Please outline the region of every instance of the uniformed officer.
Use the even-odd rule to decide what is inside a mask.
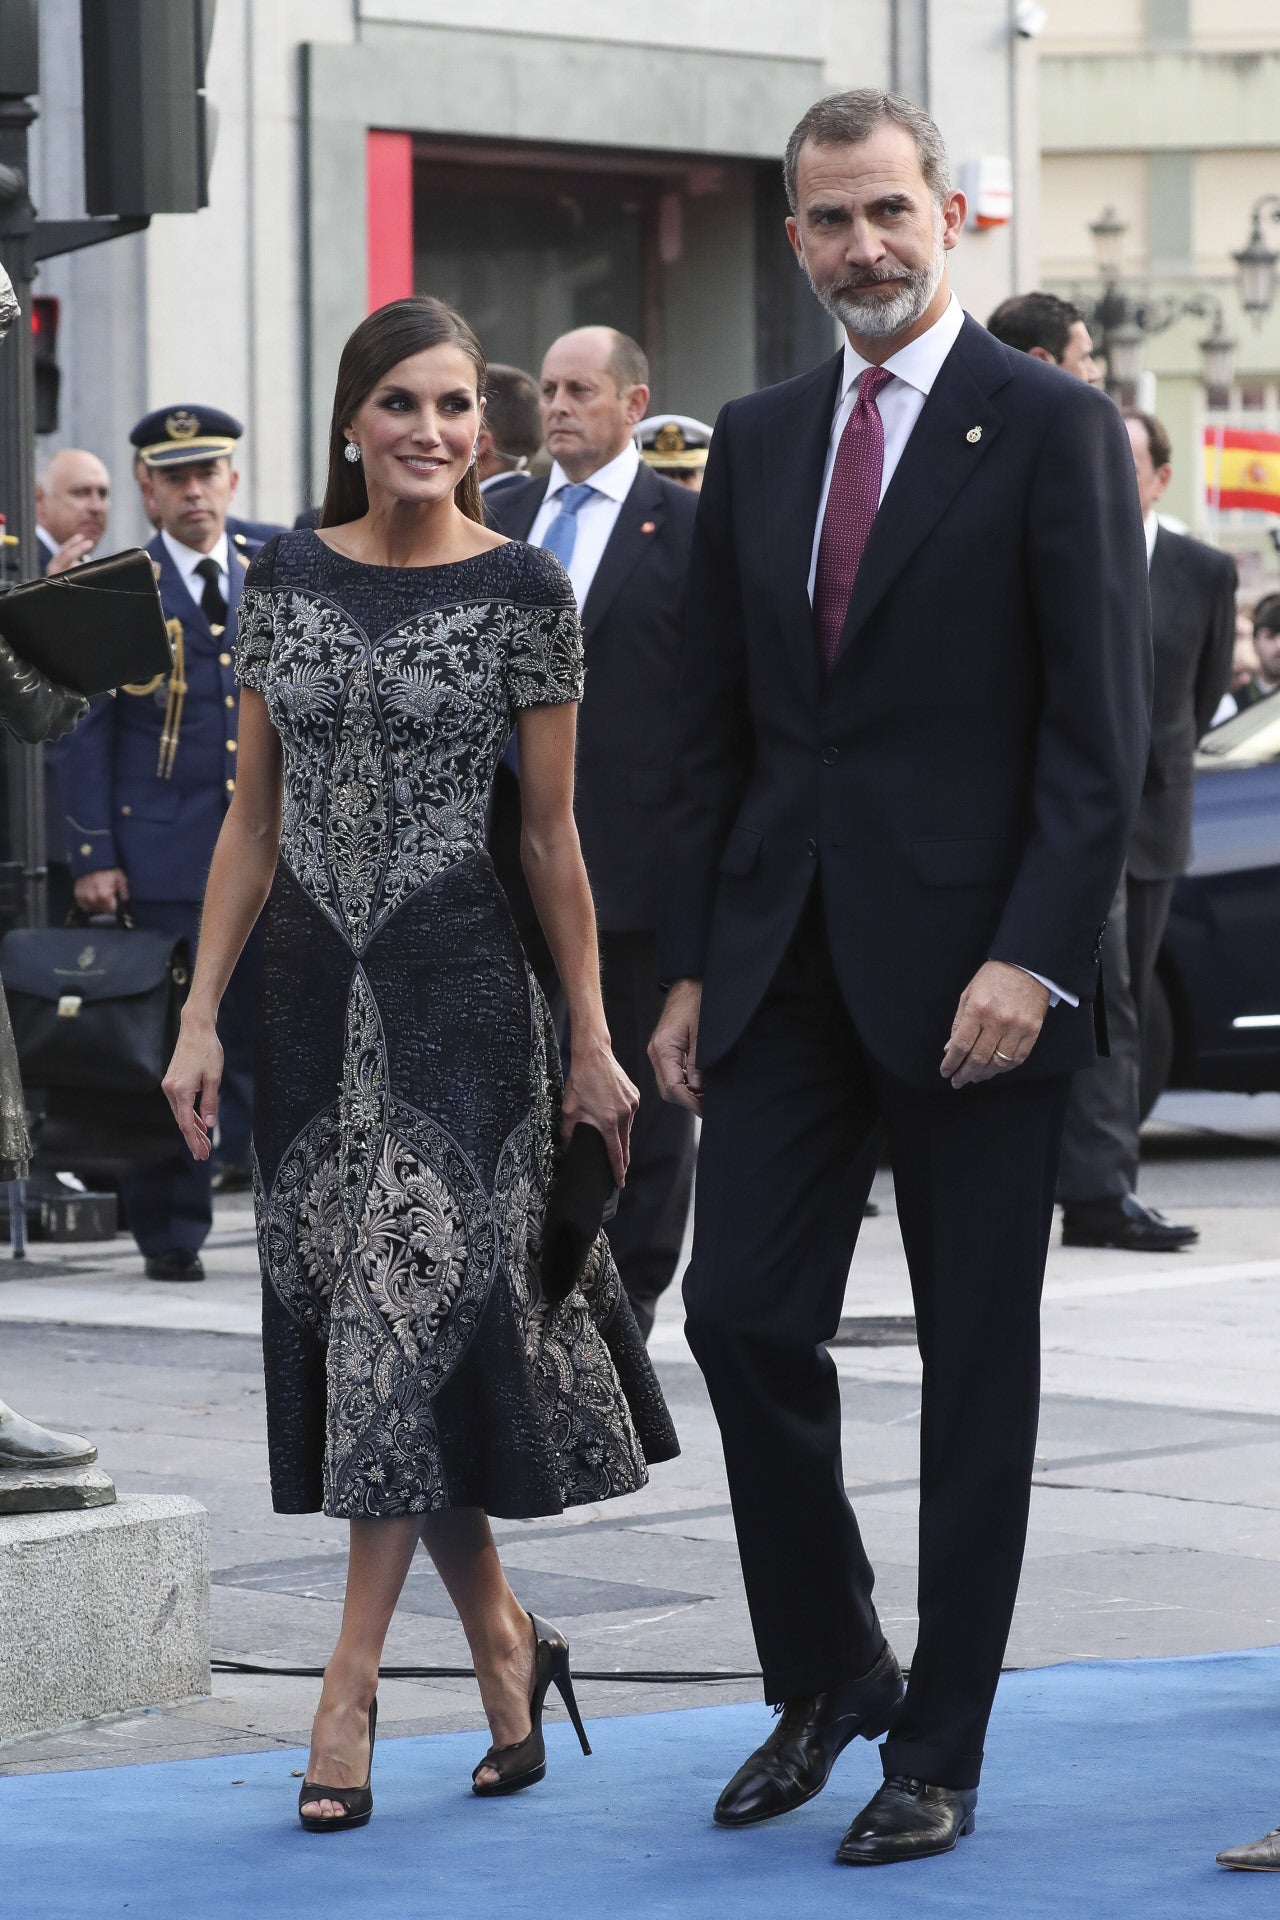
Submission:
[[[713,428],[693,417],[676,414],[661,414],[647,417],[637,425],[636,434],[642,458],[654,471],[694,492],[700,492]]]
[[[125,902],[134,922],[196,943],[200,902],[214,846],[236,782],[238,695],[234,674],[235,622],[245,571],[260,542],[227,534],[228,511],[237,485],[233,451],[244,429],[232,415],[209,407],[173,406],[146,415],[131,434],[159,531],[149,545],[174,651],[174,671],[100,700],[66,745],[60,761],[75,898],[86,913],[109,913]],[[192,1280],[204,1277],[198,1253],[211,1224],[211,1167],[192,1160],[178,1142],[173,1160],[150,1166],[121,1183],[125,1212],[152,1279]],[[253,956],[247,953],[228,994],[219,1028],[228,1057],[219,1125],[238,1125],[248,1159],[247,1057],[254,1001]]]

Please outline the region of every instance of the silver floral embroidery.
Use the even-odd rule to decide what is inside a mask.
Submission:
[[[354,945],[359,949],[363,945],[375,907],[386,863],[390,812],[388,801],[384,743],[373,703],[368,663],[362,663],[352,672],[342,710],[328,786],[327,840],[334,886]]]
[[[603,1334],[622,1296],[616,1268],[602,1236],[578,1291],[552,1311],[540,1293],[538,1240],[559,1123],[558,1047],[542,993],[527,974],[528,1105],[498,1155],[490,1189],[457,1140],[431,1115],[399,1095],[366,958],[392,914],[482,847],[492,774],[521,706],[582,695],[581,639],[573,606],[483,599],[421,613],[372,641],[350,614],[323,594],[293,585],[272,591],[247,586],[241,602],[238,674],[265,698],[283,747],[285,788],[280,857],[352,955],[340,1085],[286,1150],[269,1185],[256,1185],[262,1265],[278,1297],[302,1327],[327,1343],[328,1406],[323,1506],[333,1516],[423,1514],[450,1504],[451,1488],[433,1402],[477,1337],[496,1286],[523,1345],[521,1396],[563,1504],[629,1491],[647,1479],[642,1448]]]

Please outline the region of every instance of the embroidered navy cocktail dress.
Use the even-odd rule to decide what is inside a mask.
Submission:
[[[418,569],[370,567],[337,555],[309,530],[279,535],[252,562],[240,607],[237,675],[265,701],[283,747],[284,795],[279,864],[264,916],[265,976],[256,1066],[255,1171],[272,1487],[276,1509],[346,1517],[418,1514],[467,1504],[507,1518],[538,1515],[632,1491],[646,1482],[646,1465],[678,1451],[670,1420],[602,1235],[577,1292],[553,1310],[537,1286],[541,1222],[559,1128],[559,1048],[483,841],[490,781],[519,709],[580,699],[583,645],[569,581],[553,555],[515,543],[459,563]]]

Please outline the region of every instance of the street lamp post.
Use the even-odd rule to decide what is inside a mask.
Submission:
[[[1264,217],[1280,223],[1280,193],[1267,193],[1260,197],[1251,210],[1249,235],[1244,247],[1232,255],[1238,271],[1239,294],[1242,306],[1258,327],[1274,302],[1277,264],[1280,256],[1266,245],[1263,234]]]
[[[1128,292],[1122,280],[1124,238],[1129,228],[1111,206],[1090,224],[1102,291],[1084,302],[1088,323],[1107,362],[1107,389],[1125,404],[1132,404],[1143,368],[1143,347],[1148,336],[1164,331],[1182,317],[1197,316],[1211,321],[1210,332],[1199,342],[1204,383],[1213,394],[1229,388],[1233,377],[1236,342],[1227,331],[1224,307],[1217,295],[1206,290],[1187,295]],[[1259,214],[1255,208],[1255,228],[1261,248]],[[1274,271],[1276,256],[1262,250]]]

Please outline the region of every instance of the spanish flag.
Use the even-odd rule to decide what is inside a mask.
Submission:
[[[1280,434],[1220,427],[1206,427],[1203,438],[1204,476],[1207,503],[1215,509],[1247,508],[1280,515]]]

